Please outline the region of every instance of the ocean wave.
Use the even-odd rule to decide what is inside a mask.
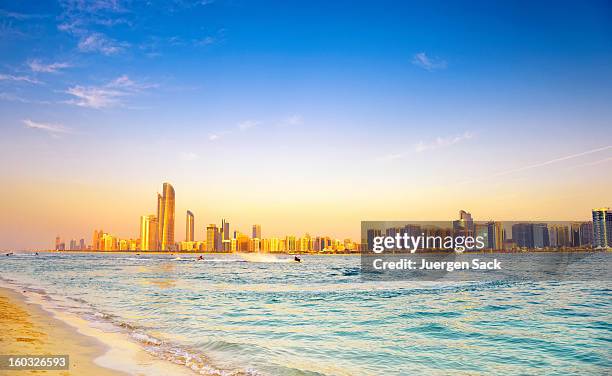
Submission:
[[[42,288],[8,278],[0,277],[0,281],[5,283],[7,287],[17,291],[34,292],[40,295],[42,299],[51,304],[51,308],[59,309],[63,307],[60,302],[70,300],[80,304],[80,310],[69,312],[89,322],[99,322],[108,324],[127,334],[128,338],[137,343],[146,351],[157,358],[187,367],[197,374],[208,376],[262,376],[258,371],[253,369],[235,370],[227,370],[214,367],[211,361],[202,353],[192,349],[187,349],[176,344],[156,338],[142,331],[143,328],[131,323],[120,320],[116,315],[99,311],[84,299],[51,294]]]

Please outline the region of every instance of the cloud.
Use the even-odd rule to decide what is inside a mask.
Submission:
[[[255,127],[262,123],[261,122],[252,120],[247,120],[243,121],[238,124],[238,128],[242,131],[245,131],[254,127]]]
[[[612,161],[612,157],[608,157],[606,158],[594,161],[581,164],[571,167],[573,168],[579,168],[597,165]]]
[[[136,82],[132,80],[126,75],[122,75],[103,86],[74,86],[67,89],[66,93],[77,98],[66,101],[64,103],[72,104],[83,107],[97,109],[113,107],[122,105],[122,98],[140,93],[149,88],[158,86],[154,84],[145,84]]]
[[[5,18],[10,18],[21,21],[24,20],[37,19],[44,18],[48,17],[48,15],[40,14],[27,14],[15,12],[5,11],[7,10],[0,9],[0,16],[7,17]]]
[[[34,78],[26,76],[19,76],[3,74],[0,74],[0,81],[7,81],[24,82],[32,84],[42,84],[42,82]]]
[[[473,138],[473,133],[467,131],[462,134],[452,137],[439,137],[431,142],[427,142],[421,141],[414,146],[414,151],[419,152],[447,147],[454,145]]]
[[[429,71],[432,71],[441,69],[445,69],[447,66],[447,62],[444,60],[429,57],[425,52],[419,52],[414,55],[412,60],[412,64],[419,67]]]
[[[448,147],[465,141],[473,138],[473,133],[467,131],[462,134],[456,136],[450,137],[437,137],[434,141],[428,142],[421,141],[413,146],[412,150],[405,152],[391,153],[377,158],[377,160],[383,162],[387,162],[405,158],[411,153],[421,153],[425,151]]]
[[[289,116],[282,121],[282,125],[293,126],[295,126],[303,124],[303,119],[301,115],[297,114],[292,114],[294,115]]]
[[[186,161],[192,161],[198,159],[199,157],[196,153],[192,152],[181,152],[179,156],[181,160]]]
[[[214,37],[210,36],[207,36],[203,38],[198,40],[194,40],[194,42],[193,42],[195,46],[205,46],[209,45],[214,44],[216,40]]]
[[[492,177],[496,177],[524,171],[533,169],[568,160],[591,154],[600,152],[612,149],[612,145],[606,146],[577,153],[545,161],[516,168],[499,172],[490,176]]]
[[[79,50],[83,52],[98,52],[108,56],[117,54],[124,51],[127,47],[131,46],[126,42],[119,42],[107,37],[101,33],[96,32],[83,37],[82,37],[78,44]]]
[[[28,62],[27,64],[33,72],[51,73],[55,73],[63,69],[71,67],[69,63],[62,62],[58,62],[47,64],[42,63],[40,60],[35,59]]]
[[[113,80],[105,86],[112,88],[116,88],[126,90],[126,91],[137,92],[152,88],[158,87],[158,84],[143,83],[139,83],[132,80],[125,74],[120,76]]]
[[[22,122],[26,128],[40,130],[48,133],[56,137],[62,134],[70,133],[70,129],[67,128],[61,125],[46,123],[36,122],[29,119],[23,119]]]
[[[59,0],[62,11],[58,18],[60,22],[57,27],[60,31],[68,33],[82,38],[87,36],[91,28],[99,26],[110,28],[121,24],[130,26],[133,24],[123,15],[134,15],[134,13],[129,11],[126,6],[124,1],[118,0]]]
[[[221,137],[220,135],[215,133],[216,134],[210,134],[208,138],[210,142],[211,141],[215,141],[217,140]]]
[[[116,106],[116,105],[120,104],[120,96],[126,95],[120,91],[97,87],[91,87],[75,86],[68,89],[66,93],[78,98],[67,101],[66,103],[72,104],[83,107],[87,107],[97,109]]]
[[[460,182],[458,184],[466,184],[473,183],[478,181],[487,180],[498,177],[535,169],[553,164],[570,160],[584,156],[612,149],[612,145],[610,145],[589,150],[552,159],[519,167],[498,172],[487,176],[483,176]],[[604,159],[576,166],[573,167],[582,167],[604,163],[610,160],[610,158]]]
[[[388,154],[377,159],[380,161],[391,161],[404,158],[405,157],[405,153],[391,153],[393,154]]]
[[[51,104],[51,102],[47,101],[32,100],[25,98],[9,93],[4,92],[0,92],[0,100],[12,101],[17,102],[24,103],[45,104]]]

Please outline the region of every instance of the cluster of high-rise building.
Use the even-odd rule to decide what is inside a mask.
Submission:
[[[220,226],[209,224],[204,229],[204,239],[196,240],[195,214],[187,209],[185,225],[185,241],[175,241],[175,191],[171,184],[164,182],[162,192],[157,194],[157,214],[144,215],[140,217],[140,237],[135,239],[123,239],[100,230],[94,230],[91,246],[87,246],[84,239],[70,241],[68,248],[58,235],[55,240],[55,250],[134,251],[178,251],[211,252],[343,252],[360,251],[361,247],[367,247],[376,235],[395,236],[397,232],[416,236],[423,234],[437,236],[479,236],[485,240],[486,249],[495,250],[558,248],[576,247],[601,249],[612,248],[612,210],[608,208],[592,209],[592,221],[565,223],[545,223],[525,222],[513,223],[508,229],[501,221],[475,222],[471,214],[463,210],[459,211],[459,218],[453,221],[450,228],[413,225],[409,224],[399,228],[373,229],[367,231],[361,245],[349,239],[340,240],[324,236],[312,236],[308,233],[301,237],[292,236],[263,238],[261,225],[257,224],[253,225],[250,235],[236,230],[230,233],[230,223],[223,218]]]
[[[185,241],[175,242],[175,191],[171,184],[164,182],[162,192],[157,194],[157,213],[140,216],[140,236],[136,239],[123,239],[100,230],[94,230],[91,246],[85,246],[82,238],[79,248],[70,248],[70,250],[117,251],[182,251],[205,252],[333,252],[359,251],[359,245],[350,239],[339,240],[324,236],[313,236],[306,234],[301,237],[292,236],[263,238],[261,225],[257,224],[253,225],[250,235],[236,230],[230,233],[230,223],[223,218],[220,226],[211,223],[204,228],[204,240],[196,240],[195,214],[188,210],[186,214],[185,229]],[[66,250],[64,245],[57,236],[55,250]]]
[[[87,250],[88,248],[85,242],[85,239],[81,238],[78,242],[76,239],[71,239],[69,243],[68,247],[66,247],[66,243],[61,241],[61,239],[58,235],[55,240],[55,250],[69,250],[73,251],[78,250]]]
[[[484,240],[484,249],[495,250],[580,248],[606,249],[612,248],[612,210],[608,208],[592,209],[592,221],[578,222],[560,222],[548,223],[526,222],[501,222],[497,221],[475,222],[471,214],[463,210],[459,211],[459,219],[453,221],[450,225],[446,222],[432,223],[410,223],[399,226],[395,225],[379,229],[374,223],[371,228],[367,228],[363,236],[362,242],[365,248],[372,249],[373,241],[378,236],[394,237],[398,234],[418,237],[420,234],[429,237],[443,237],[474,236]]]

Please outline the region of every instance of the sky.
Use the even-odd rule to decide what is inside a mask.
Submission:
[[[612,205],[612,6],[607,1],[376,1],[291,1],[263,2],[233,0],[144,2],[114,0],[0,1],[0,220],[0,249],[29,249],[51,247],[56,236],[90,240],[94,228],[127,238],[138,238],[139,216],[156,213],[156,194],[167,181],[176,189],[176,241],[184,240],[185,210],[195,213],[196,239],[205,239],[205,225],[227,219],[233,228],[249,234],[252,223],[261,223],[263,237],[309,234],[358,239],[361,220],[443,220],[455,218],[460,208],[471,212],[476,220],[587,220],[592,208]]]

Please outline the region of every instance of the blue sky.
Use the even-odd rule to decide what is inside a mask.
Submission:
[[[281,232],[327,231],[338,236],[357,233],[360,219],[412,219],[396,207],[413,208],[413,214],[453,215],[460,208],[478,208],[485,217],[555,216],[557,220],[587,217],[590,207],[610,204],[610,191],[587,185],[589,179],[602,178],[602,169],[609,169],[612,152],[612,7],[606,1],[424,2],[324,2],[184,1],[147,3],[100,0],[96,1],[0,1],[0,155],[6,162],[4,177],[10,191],[22,192],[45,183],[52,198],[68,183],[77,193],[93,199],[113,193],[125,222],[118,221],[113,231],[130,236],[138,216],[152,210],[154,190],[165,180],[172,181],[185,200],[179,205],[193,209],[203,225],[229,215],[246,230],[249,223],[260,221]],[[51,216],[62,232],[98,227],[111,221],[117,211],[101,208],[95,213],[100,219],[75,223]],[[531,204],[508,209],[502,198],[513,197]],[[62,207],[50,197],[36,204],[54,211]],[[430,194],[438,204],[433,208],[417,204]],[[380,197],[395,197],[398,203],[372,204]],[[482,181],[497,184],[483,192]],[[323,221],[316,213],[328,213]],[[297,212],[301,219],[289,221]]]

